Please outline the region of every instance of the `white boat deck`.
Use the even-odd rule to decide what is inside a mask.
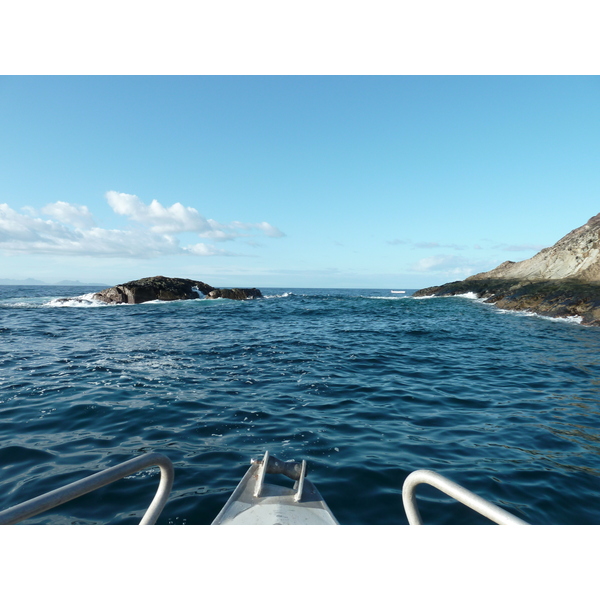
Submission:
[[[265,470],[264,465],[269,463],[268,452],[262,461],[253,462],[225,505],[212,523],[214,525],[333,525],[339,524],[316,488],[305,476],[305,464],[294,488],[264,482]],[[273,456],[270,461],[278,461]]]

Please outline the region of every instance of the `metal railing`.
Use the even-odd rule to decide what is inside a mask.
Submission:
[[[155,466],[160,467],[160,476],[159,486],[154,498],[139,524],[144,525],[151,525],[155,523],[163,508],[166,503],[172,487],[174,476],[173,464],[170,459],[163,455],[156,453],[150,453],[132,459],[32,499],[0,512],[0,524],[14,524],[44,512],[90,492],[147,468]]]
[[[410,525],[422,525],[422,519],[416,503],[415,491],[417,486],[421,484],[427,484],[432,486],[484,516],[498,524],[507,525],[526,525],[530,524],[477,495],[440,474],[427,470],[419,470],[410,474],[405,481],[402,490],[402,497],[405,511]]]

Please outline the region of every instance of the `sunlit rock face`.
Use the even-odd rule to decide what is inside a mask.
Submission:
[[[506,261],[491,271],[474,275],[466,280],[471,280],[495,278],[508,279],[551,280],[569,278],[575,278],[581,281],[600,282],[600,213],[590,219],[586,224],[570,232],[551,247],[542,250],[532,258],[519,262]]]

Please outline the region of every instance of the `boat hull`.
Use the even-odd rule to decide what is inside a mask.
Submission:
[[[304,479],[301,498],[297,500],[297,494],[295,489],[270,483],[261,483],[260,488],[260,495],[256,496],[256,491],[260,478],[261,463],[257,462],[252,464],[240,482],[223,508],[212,523],[214,525],[335,525],[339,524],[316,488],[308,479]]]

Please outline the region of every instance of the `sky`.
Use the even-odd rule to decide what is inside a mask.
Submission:
[[[456,280],[493,268],[505,260],[519,261],[530,257],[600,212],[600,78],[583,76],[370,76],[0,76],[0,279],[36,278],[50,283],[65,279],[113,284],[153,275],[198,279],[216,286],[418,288]]]

